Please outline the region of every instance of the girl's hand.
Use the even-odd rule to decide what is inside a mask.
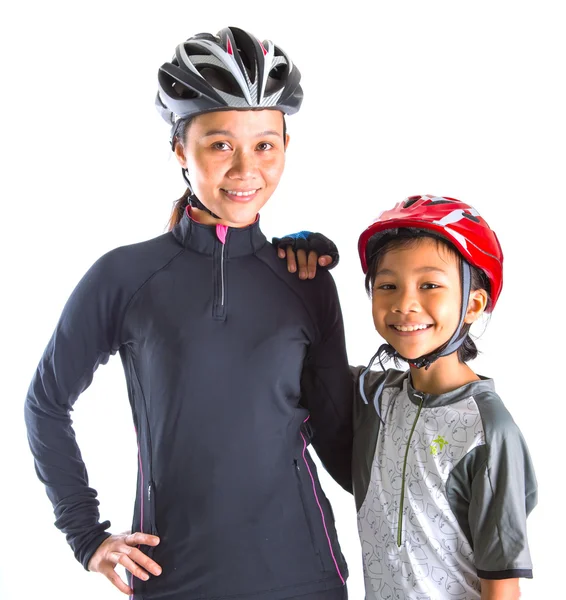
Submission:
[[[316,275],[317,266],[331,268],[338,264],[339,256],[336,245],[322,234],[304,231],[295,234],[291,234],[281,238],[273,238],[272,242],[278,249],[278,256],[282,259],[287,258],[288,271],[292,273],[298,272],[300,279],[313,279]]]
[[[298,264],[298,273],[300,279],[312,279],[316,276],[317,264],[324,268],[332,263],[332,257],[328,255],[324,255],[319,258],[317,252],[313,250],[309,251],[308,258],[306,252],[302,249],[294,250],[293,246],[290,245],[285,248],[278,248],[278,254],[279,258],[287,258],[287,263],[288,271],[292,273],[297,272],[297,262]]]
[[[159,537],[139,532],[132,533],[125,532],[121,534],[112,535],[102,542],[91,558],[87,566],[89,571],[101,573],[109,579],[112,584],[125,594],[129,595],[133,594],[133,590],[123,581],[114,569],[119,563],[135,576],[144,581],[149,580],[149,574],[160,575],[162,571],[159,565],[136,547],[140,545],[157,546],[160,541]]]

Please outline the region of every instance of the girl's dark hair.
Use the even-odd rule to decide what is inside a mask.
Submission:
[[[183,195],[178,199],[174,203],[173,209],[167,226],[167,230],[170,231],[180,222],[189,203],[189,199],[192,193],[188,186]],[[187,132],[191,122],[191,118],[190,118],[183,121],[178,125],[175,139],[185,140]],[[285,116],[283,113],[283,140],[285,141],[287,132]]]
[[[366,293],[371,297],[376,273],[380,263],[388,252],[395,249],[401,249],[413,246],[424,238],[430,238],[436,241],[437,247],[442,246],[454,255],[460,261],[464,260],[461,254],[451,242],[440,236],[428,231],[411,228],[398,228],[392,233],[386,232],[371,239],[368,244],[367,251],[369,255],[368,264],[368,269],[365,280]],[[466,335],[463,343],[457,350],[458,357],[460,362],[467,362],[476,358],[479,352],[469,333],[471,324],[462,324],[462,335]],[[485,272],[469,264],[471,271],[471,291],[483,289],[488,293],[488,308],[491,302],[490,284]]]

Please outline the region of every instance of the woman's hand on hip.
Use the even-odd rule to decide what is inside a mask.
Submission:
[[[111,535],[99,546],[89,561],[88,566],[89,571],[101,573],[109,579],[112,584],[125,594],[132,595],[133,591],[121,578],[115,570],[116,566],[120,565],[127,569],[134,576],[144,581],[148,580],[150,575],[160,575],[162,571],[160,566],[137,547],[140,545],[157,546],[160,541],[159,537],[139,532],[132,533],[125,532],[120,534]]]

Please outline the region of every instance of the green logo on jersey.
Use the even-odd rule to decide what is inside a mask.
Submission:
[[[439,451],[442,451],[445,445],[449,444],[448,443],[443,437],[439,435],[433,440],[431,445],[430,446],[430,450],[432,455],[437,455]]]

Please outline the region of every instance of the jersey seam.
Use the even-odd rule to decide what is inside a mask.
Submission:
[[[120,325],[117,329],[120,334],[118,339],[121,340],[122,338],[122,332],[125,320],[126,320],[127,314],[134,299],[137,295],[153,277],[166,268],[179,256],[185,251],[185,248],[181,248],[175,255],[168,260],[168,262],[163,265],[148,276],[134,292],[124,308],[123,314]],[[118,350],[122,346],[121,342],[120,345],[114,350]]]

